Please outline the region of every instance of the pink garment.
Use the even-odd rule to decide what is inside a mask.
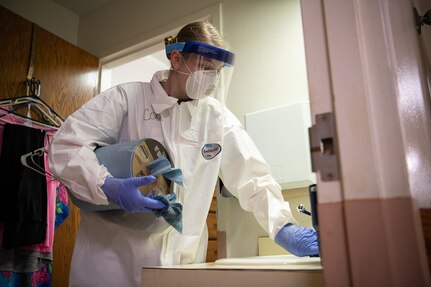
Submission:
[[[60,182],[48,176],[46,177],[47,185],[47,224],[46,237],[44,242],[36,245],[21,247],[23,249],[28,249],[37,251],[45,253],[52,253],[53,247],[54,235],[55,223],[56,201],[56,192],[57,188],[60,184]],[[4,116],[0,117],[0,121],[8,122],[9,123],[25,125],[27,123],[23,120],[8,114]],[[45,141],[45,150],[47,150],[50,142],[52,140],[54,129],[49,130],[53,133],[46,134]],[[45,165],[44,168],[46,173],[50,174],[50,171],[48,163],[48,156],[45,151],[44,156]],[[4,126],[0,124],[0,155],[1,153],[1,148],[3,140],[3,136]],[[3,224],[0,223],[0,247],[2,243],[3,233]],[[0,115],[5,114],[4,110],[0,110]],[[41,128],[38,126],[32,125],[36,128]]]

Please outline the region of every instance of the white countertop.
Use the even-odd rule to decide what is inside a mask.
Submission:
[[[198,264],[189,264],[169,266],[144,267],[142,271],[142,286],[175,287],[192,287],[196,286],[215,287],[237,287],[241,286],[254,287],[268,286],[279,287],[291,286],[300,287],[324,287],[324,282],[322,266],[320,262],[320,258],[313,258],[307,257],[301,258],[290,255],[279,255],[275,256],[262,256],[243,258],[232,258],[220,259],[215,262]]]
[[[275,255],[273,256],[261,256],[241,258],[229,258],[219,259],[212,263],[190,264],[167,266],[162,266],[154,267],[152,268],[173,269],[255,269],[278,270],[322,270],[321,262],[319,257],[298,257],[291,255]]]

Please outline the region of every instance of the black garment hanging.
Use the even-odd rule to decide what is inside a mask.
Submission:
[[[13,248],[41,243],[45,240],[47,221],[47,192],[46,177],[29,169],[21,164],[20,160],[22,155],[44,147],[45,131],[36,129],[30,127],[10,124],[5,124],[4,128],[2,149],[0,157],[0,182],[2,186],[0,190],[0,221],[4,224],[2,248]],[[35,157],[38,166],[44,166],[44,157]]]

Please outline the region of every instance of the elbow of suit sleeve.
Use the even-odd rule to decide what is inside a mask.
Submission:
[[[100,187],[102,186],[106,177],[110,175],[106,168],[98,163],[97,159],[92,149],[87,146],[74,147],[70,146],[69,147],[62,145],[61,141],[54,141],[50,145],[48,154],[49,164],[51,171],[59,181],[66,185],[69,189],[77,198],[94,204],[103,205],[108,204],[108,200]]]

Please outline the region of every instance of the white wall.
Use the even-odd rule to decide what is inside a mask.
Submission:
[[[50,32],[75,45],[77,45],[78,39],[79,16],[50,0],[39,0],[35,1],[31,0],[0,0],[0,5],[10,10],[24,18],[39,25],[41,27]]]
[[[242,120],[245,113],[252,112],[258,110],[308,99],[308,93],[302,31],[302,26],[299,1],[294,0],[282,1],[233,1],[224,2],[222,19],[224,30],[233,50],[238,56],[227,102],[228,107]]]
[[[153,54],[138,58],[138,59],[127,62],[127,63],[110,67],[109,64],[101,66],[101,80],[100,91],[102,92],[116,85],[128,82],[139,81],[150,82],[155,72],[161,70],[166,70],[170,68],[170,63],[165,54],[164,49]]]

